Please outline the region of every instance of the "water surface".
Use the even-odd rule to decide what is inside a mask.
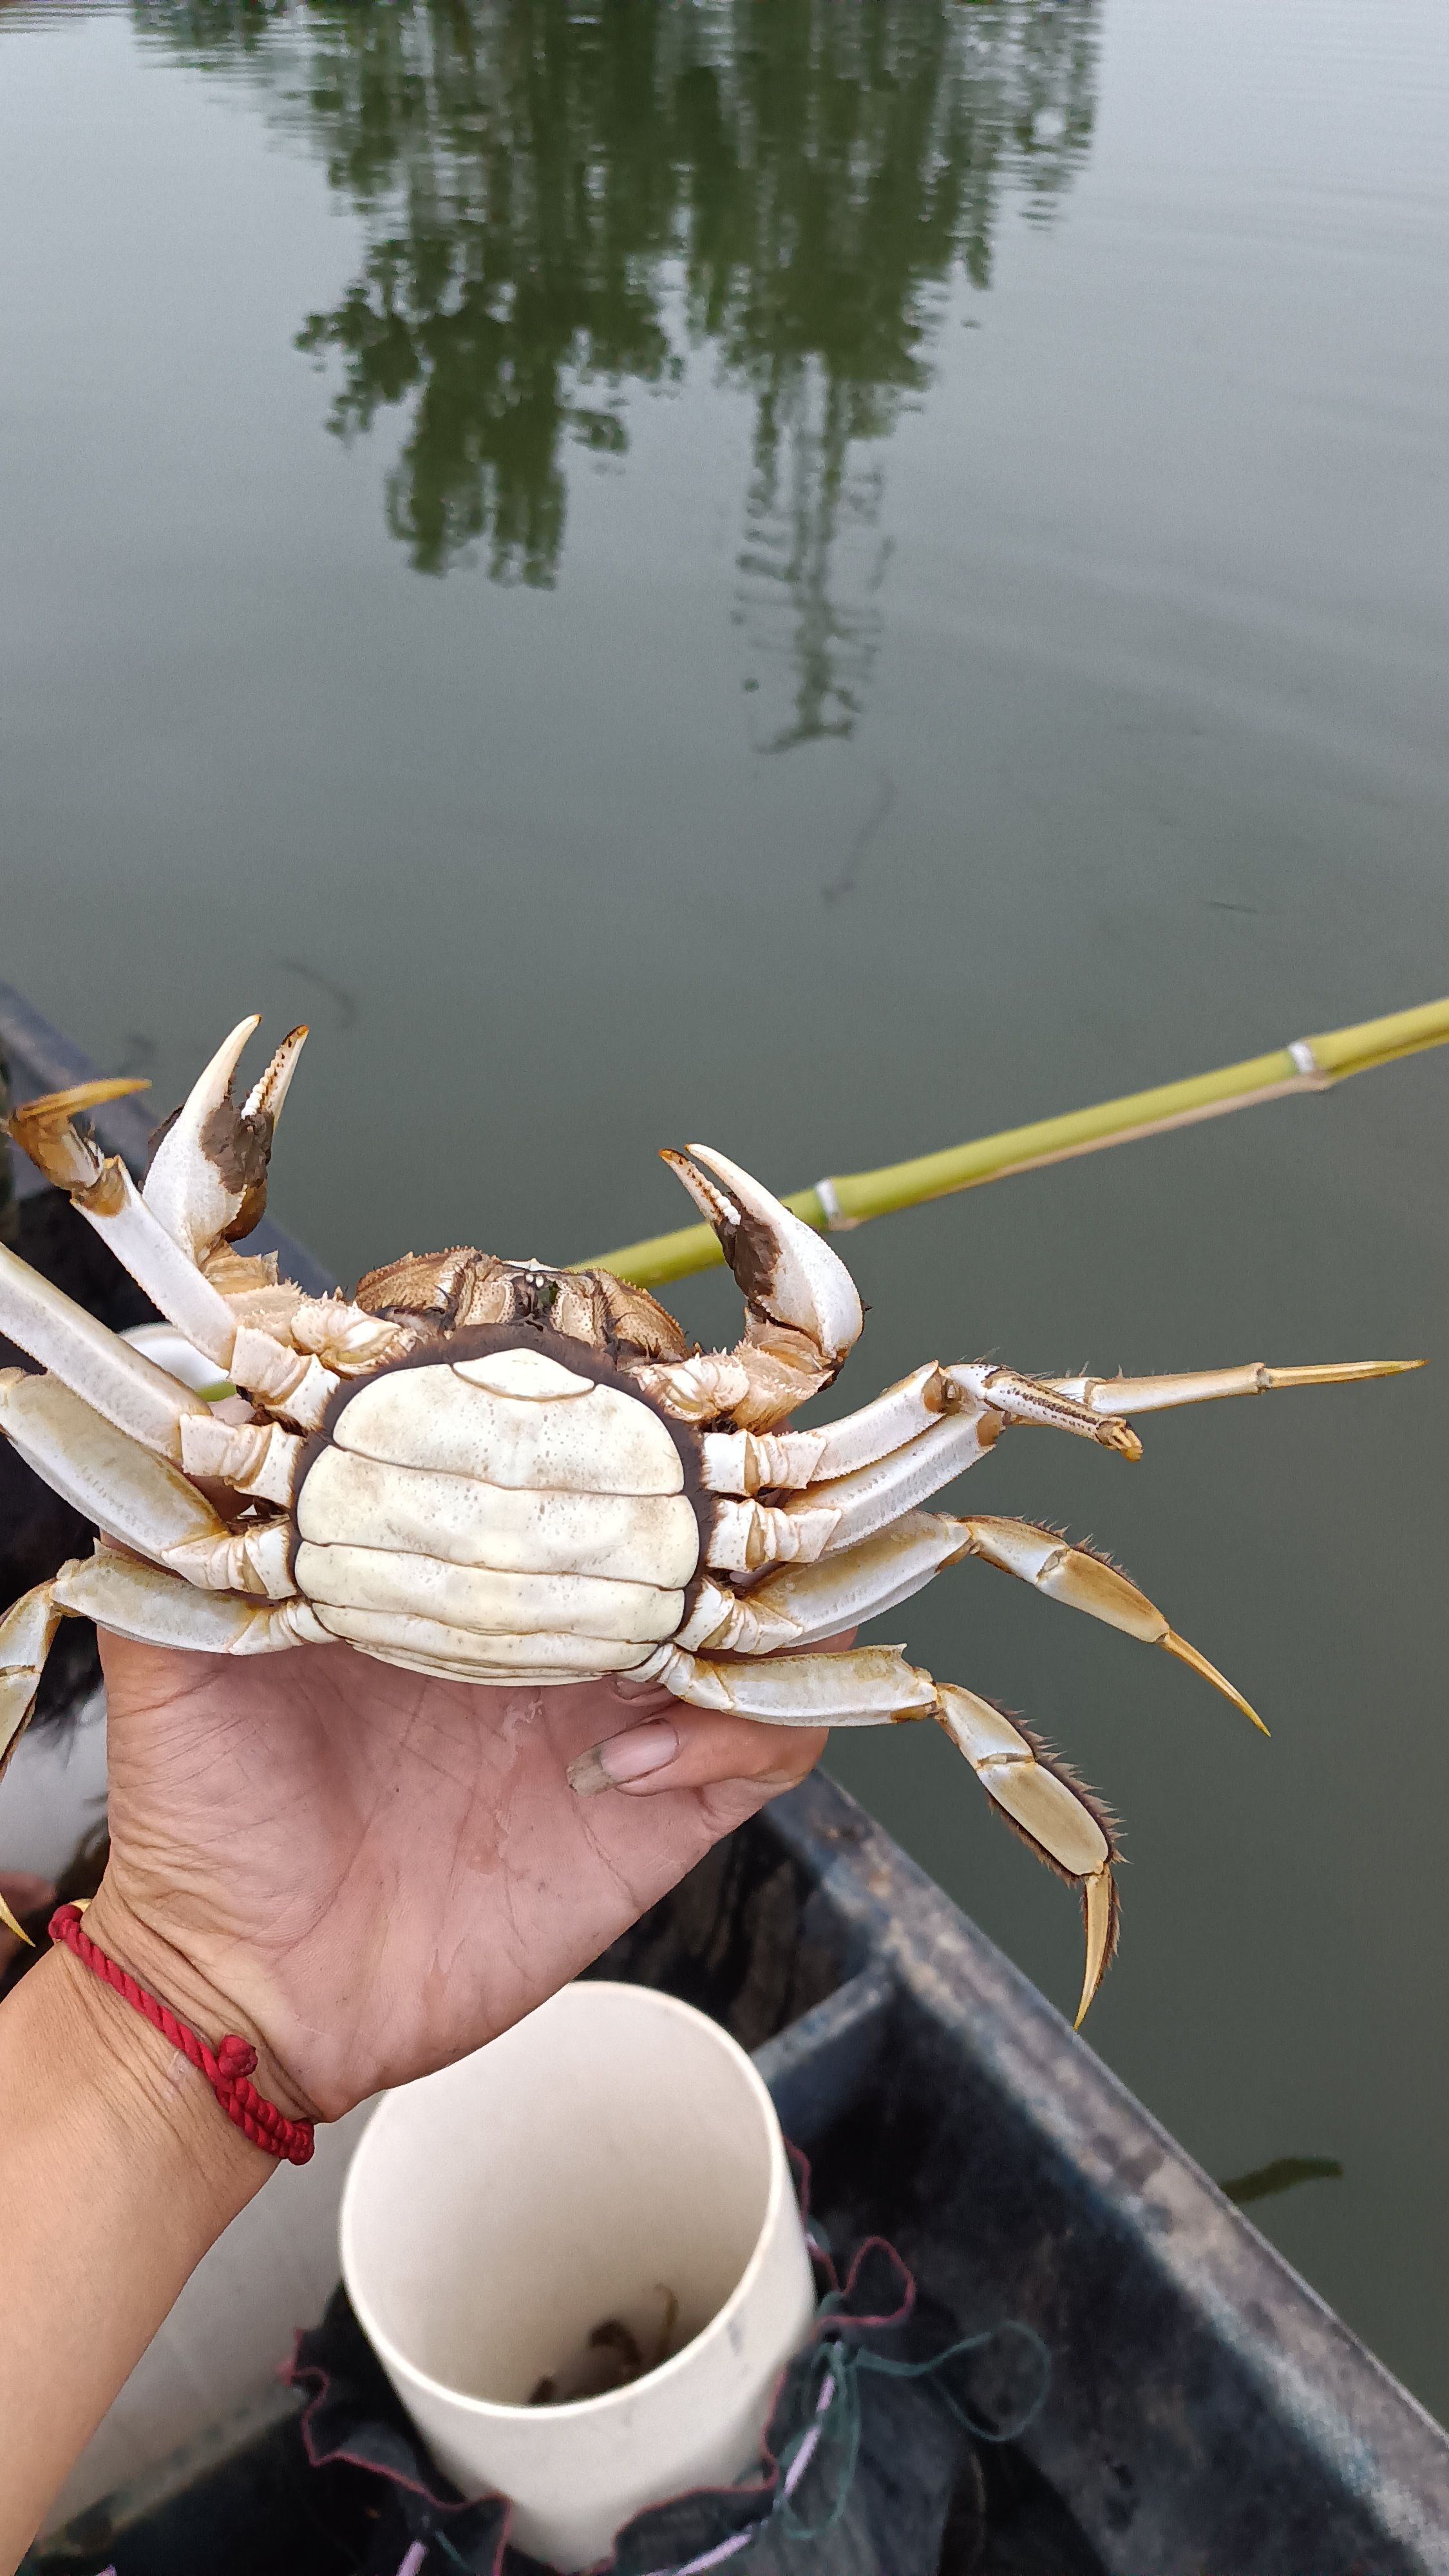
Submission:
[[[1449,988],[1449,759],[1444,728],[1449,60],[1439,0],[861,0],[659,0],[72,7],[0,8],[0,781],[7,974],[111,1068],[151,1072],[163,1108],[243,1007],[315,1026],[275,1163],[275,1211],[344,1275],[414,1244],[578,1257],[687,1215],[653,1148],[701,1134],[786,1188],[1226,1060]],[[888,1624],[920,1660],[1020,1708],[1114,1799],[1129,1825],[1123,1954],[1091,2018],[1091,2041],[1215,2174],[1341,2162],[1252,2214],[1431,2406],[1449,2413],[1442,2012],[1449,1061],[1429,1056],[1345,1088],[883,1221],[845,1243],[873,1313],[846,1387],[859,1397],[932,1352],[1101,1370],[1423,1351],[1424,1378],[1156,1421],[1142,1468],[1022,1433],[976,1475],[972,1507],[1034,1513],[1106,1543],[1265,1712],[1268,1746],[1183,1670],[968,1566]],[[910,1730],[840,1746],[833,1767],[1053,1996],[1075,1996],[1079,1942],[1070,1898],[1002,1831],[944,1742]],[[730,1333],[738,1301],[718,1279],[677,1292],[692,1331]]]

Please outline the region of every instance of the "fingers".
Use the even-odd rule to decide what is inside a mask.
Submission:
[[[702,1790],[739,1782],[765,1797],[795,1785],[813,1766],[825,1747],[828,1731],[820,1728],[782,1728],[735,1717],[692,1710],[672,1701],[666,1715],[650,1715],[585,1752],[569,1766],[570,1784],[584,1798],[609,1790],[638,1798],[660,1791]]]
[[[638,1693],[634,1723],[601,1740],[569,1765],[568,1778],[576,1793],[586,1798],[611,1788],[637,1797],[658,1791],[705,1790],[735,1785],[750,1793],[736,1822],[764,1800],[798,1784],[821,1757],[829,1730],[816,1727],[790,1728],[691,1708],[654,1686]],[[823,1640],[811,1651],[828,1654],[850,1648],[856,1635],[853,1627]],[[625,1676],[612,1684],[615,1698],[627,1708],[632,1695]]]

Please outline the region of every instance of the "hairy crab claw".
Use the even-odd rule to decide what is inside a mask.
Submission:
[[[1253,1717],[1246,1701],[1116,1567],[1038,1523],[923,1509],[1013,1425],[1050,1427],[1139,1458],[1129,1415],[1214,1397],[1387,1374],[1416,1362],[1231,1369],[1140,1379],[1047,1378],[984,1362],[929,1360],[859,1410],[810,1431],[787,1428],[794,1409],[835,1378],[863,1328],[859,1294],[835,1251],[735,1163],[702,1144],[665,1156],[718,1233],[747,1309],[732,1349],[701,1352],[647,1292],[602,1270],[572,1270],[460,1248],[395,1259],[360,1282],[354,1298],[312,1298],[233,1246],[261,1216],[274,1128],[306,1031],[293,1030],[238,1109],[231,1094],[251,1018],[234,1029],[158,1139],[142,1188],[75,1123],[78,1112],[135,1085],[91,1084],[17,1109],[9,1131],[102,1236],[199,1361],[185,1384],[0,1247],[0,1327],[40,1368],[0,1372],[0,1431],[101,1533],[94,1550],[24,1596],[0,1624],[0,1770],[22,1735],[57,1622],[71,1613],[138,1640],[243,1655],[330,1641],[419,1673],[543,1688],[612,1673],[639,1690],[658,1683],[692,1705],[786,1725],[865,1726],[929,1716],[943,1727],[1004,1819],[1081,1892],[1088,1936],[1080,2021],[1116,1941],[1115,1826],[1099,1800],[1018,1720],[879,1643],[821,1657],[812,1645],[899,1606],[946,1568],[974,1558],[1189,1665]],[[223,1381],[238,1393],[218,1411],[206,1399]]]
[[[307,1025],[299,1025],[285,1038],[239,1110],[232,1104],[231,1091],[239,1057],[260,1022],[255,1014],[239,1023],[215,1054],[184,1103],[155,1134],[141,1198],[172,1237],[203,1267],[221,1242],[244,1238],[259,1220],[265,1204],[267,1170],[275,1126],[307,1035]]]
[[[742,1169],[712,1149],[693,1143],[686,1153],[662,1148],[661,1157],[679,1178],[720,1239],[730,1269],[747,1302],[747,1329],[765,1339],[771,1330],[797,1337],[805,1346],[804,1365],[813,1372],[826,1362],[832,1374],[839,1369],[862,1331],[864,1318],[859,1296],[848,1270],[824,1241]]]

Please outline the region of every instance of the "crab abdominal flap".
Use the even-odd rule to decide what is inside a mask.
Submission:
[[[464,1630],[420,1615],[334,1607],[312,1604],[313,1614],[330,1635],[390,1661],[456,1679],[554,1684],[635,1669],[650,1650],[638,1643],[591,1637],[568,1631],[530,1633],[525,1636]]]
[[[295,1580],[326,1631],[381,1659],[466,1680],[550,1683],[636,1668],[679,1629],[701,1552],[701,1523],[688,1491],[682,1440],[647,1403],[598,1369],[587,1375],[532,1343],[382,1371],[335,1408],[324,1441],[305,1452],[296,1508]]]
[[[645,1497],[678,1495],[684,1486],[683,1461],[670,1433],[653,1409],[617,1388],[577,1378],[572,1389],[554,1388],[552,1400],[498,1391],[496,1362],[491,1384],[479,1382],[474,1372],[485,1363],[386,1371],[357,1389],[337,1419],[332,1436],[337,1447],[383,1464],[442,1472],[497,1488],[593,1493],[604,1475],[612,1493]],[[527,1360],[544,1355],[498,1354]]]
[[[673,1635],[683,1615],[684,1593],[638,1582],[559,1573],[509,1572],[358,1546],[306,1543],[296,1549],[295,1572],[298,1585],[326,1620],[333,1609],[416,1615],[482,1638],[503,1634],[525,1637],[566,1631],[595,1642],[605,1640],[643,1648]]]
[[[699,1557],[699,1526],[687,1497],[505,1490],[444,1473],[386,1466],[330,1446],[313,1463],[302,1486],[296,1519],[300,1536],[324,1544],[340,1543],[510,1572],[595,1575],[677,1589],[690,1581]]]

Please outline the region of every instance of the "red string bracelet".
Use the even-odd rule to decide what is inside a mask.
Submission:
[[[103,1952],[84,1931],[79,1907],[69,1902],[55,1909],[48,1926],[51,1941],[62,1944],[176,2047],[207,2081],[228,2118],[255,2146],[278,2159],[301,2165],[312,2159],[315,2143],[313,2122],[290,2119],[259,2093],[250,2080],[257,2062],[255,2048],[237,2035],[224,2036],[216,2051]]]

